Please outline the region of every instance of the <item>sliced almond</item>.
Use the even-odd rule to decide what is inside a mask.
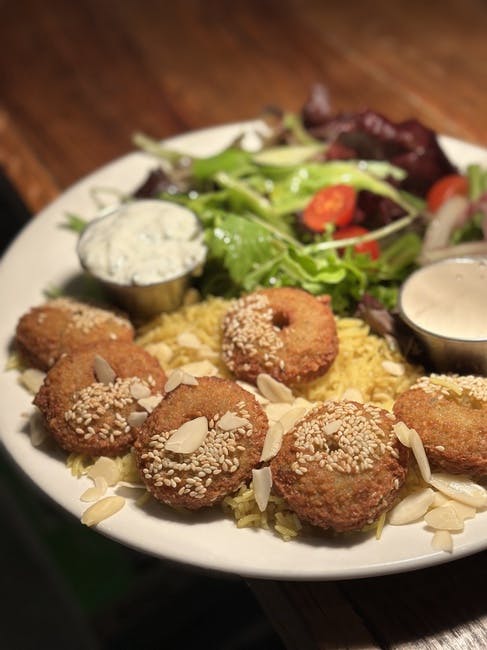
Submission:
[[[35,368],[29,368],[22,372],[19,378],[20,383],[33,395],[37,394],[45,378],[46,374],[40,370]]]
[[[179,334],[177,338],[177,342],[179,346],[188,348],[193,349],[198,349],[203,345],[200,339],[195,334],[190,332],[184,331]]]
[[[424,518],[427,524],[431,527],[439,530],[458,531],[462,531],[464,527],[463,519],[459,516],[455,508],[448,504],[435,508],[426,513]]]
[[[151,343],[146,346],[147,351],[157,358],[162,364],[168,363],[173,356],[173,351],[170,346],[163,342],[159,342],[157,343]]]
[[[96,378],[99,383],[108,384],[113,383],[117,375],[109,364],[104,358],[99,355],[95,355],[94,360],[94,373]]]
[[[257,386],[263,396],[272,402],[280,402],[293,403],[294,399],[292,392],[289,388],[266,373],[260,373],[257,377]]]
[[[275,422],[281,419],[292,407],[289,402],[271,402],[266,405],[265,410],[266,414],[270,422]]]
[[[242,427],[247,427],[250,423],[248,419],[243,417],[237,416],[234,412],[227,411],[218,421],[217,425],[221,430],[226,431],[230,431]]]
[[[198,383],[197,379],[194,376],[180,368],[176,368],[171,372],[165,385],[165,392],[170,392],[176,388],[181,384],[192,385],[197,385]]]
[[[194,362],[186,364],[180,367],[182,371],[196,378],[201,377],[210,376],[214,376],[218,375],[218,368],[212,363],[206,359]]]
[[[450,532],[445,530],[438,530],[434,533],[431,544],[434,549],[449,552],[453,552],[453,540],[452,536]]]
[[[117,484],[117,490],[119,489],[118,488],[135,489],[146,489],[146,486],[142,483],[136,483],[129,481],[119,481],[118,486]]]
[[[430,482],[431,475],[431,471],[428,459],[421,439],[416,430],[411,429],[409,434],[410,438],[411,448],[419,468],[421,476],[426,483]]]
[[[98,501],[88,508],[83,514],[81,520],[82,523],[88,526],[93,526],[118,512],[125,505],[125,498],[118,496],[109,496]]]
[[[341,400],[348,401],[354,401],[360,403],[364,403],[364,398],[362,392],[358,389],[353,387],[349,387],[342,393]]]
[[[396,362],[388,360],[384,360],[381,365],[386,372],[393,376],[399,377],[405,374],[405,368],[403,364]]]
[[[271,426],[268,431],[265,438],[260,460],[266,462],[270,460],[277,455],[281,447],[284,433],[284,429],[282,423],[278,421]]]
[[[184,347],[195,350],[202,357],[218,357],[219,355],[206,344],[201,341],[198,336],[193,333],[189,332],[183,332],[177,337],[177,342],[179,346]]]
[[[204,441],[208,433],[208,421],[206,417],[202,416],[185,423],[174,432],[166,442],[165,449],[174,453],[189,454],[194,452]]]
[[[43,417],[41,413],[38,409],[35,409],[30,417],[29,423],[29,427],[30,441],[33,447],[38,447],[45,441],[49,435],[48,431],[45,425]]]
[[[394,433],[400,442],[405,446],[409,448],[411,447],[411,443],[410,428],[403,422],[401,421],[394,424],[393,429]]]
[[[302,397],[297,397],[294,401],[293,406],[296,407],[303,407],[307,409],[305,410],[309,410],[315,406],[315,404],[314,403],[309,401]]]
[[[198,383],[197,378],[188,372],[187,372],[183,370],[182,372],[182,376],[181,383],[188,385],[198,385]]]
[[[338,419],[339,420],[334,420],[326,423],[324,427],[324,430],[327,435],[332,435],[339,431],[339,430],[342,425],[342,421]]]
[[[434,491],[430,488],[424,488],[413,493],[407,496],[394,507],[389,513],[388,520],[391,525],[402,525],[411,523],[423,517],[433,501],[434,497]]]
[[[433,501],[431,505],[433,507],[438,507],[442,505],[444,505],[450,501],[449,498],[440,492],[435,492],[434,500]]]
[[[94,481],[95,485],[87,489],[80,497],[81,501],[90,502],[96,501],[103,496],[106,492],[108,485],[106,479],[102,476],[97,476]]]
[[[152,395],[149,397],[140,399],[136,402],[150,414],[159,404],[162,400],[162,395]]]
[[[304,407],[294,407],[289,410],[283,414],[279,420],[279,423],[282,425],[284,434],[291,430],[293,428],[297,421],[301,419],[306,413],[307,409]]]
[[[475,508],[483,508],[487,506],[487,490],[480,485],[472,481],[469,477],[461,475],[454,475],[446,473],[432,473],[429,483],[438,490],[452,499],[471,506]]]
[[[130,393],[132,397],[136,400],[149,397],[151,395],[151,391],[149,387],[138,381],[134,381],[130,386]]]
[[[164,387],[165,392],[170,392],[176,388],[182,383],[183,372],[179,367],[170,373]]]
[[[269,400],[268,400],[259,392],[255,386],[247,382],[242,381],[237,379],[237,384],[243,389],[252,394],[260,404],[264,405],[268,404]]]
[[[476,509],[473,507],[457,501],[453,500],[448,500],[447,504],[454,508],[460,518],[464,521],[468,519],[474,518],[476,514]]]
[[[144,423],[148,416],[147,411],[133,411],[128,415],[127,420],[129,426],[136,428],[140,427]]]
[[[267,466],[260,469],[253,469],[252,472],[254,495],[254,497],[260,511],[263,512],[267,507],[272,485],[272,475],[270,467]]]
[[[111,458],[102,456],[97,459],[95,463],[88,468],[86,473],[88,477],[93,479],[94,482],[99,475],[104,478],[109,486],[115,485],[120,480],[120,472],[118,464]]]

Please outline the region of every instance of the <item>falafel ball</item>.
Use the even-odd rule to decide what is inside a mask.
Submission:
[[[138,469],[147,488],[156,499],[171,506],[180,506],[193,510],[212,505],[234,491],[251,476],[251,471],[259,462],[268,424],[267,416],[252,394],[246,391],[232,381],[215,377],[199,377],[196,385],[181,384],[166,395],[164,399],[151,414],[141,428],[134,447]],[[196,429],[196,418],[200,427],[203,423],[202,435],[194,450],[183,453],[166,449],[168,442],[184,425],[190,438]]]
[[[473,477],[480,478],[487,476],[487,378],[473,375],[466,376],[433,374],[429,377],[422,377],[413,386],[398,397],[393,408],[395,414],[411,428],[415,429],[421,438],[427,455],[432,467],[456,474],[468,474]]]
[[[236,300],[223,319],[222,357],[227,367],[240,379],[254,383],[260,373],[268,373],[277,380],[287,385],[310,381],[326,373],[338,353],[338,340],[335,320],[327,296],[317,298],[306,291],[295,287],[282,287],[258,290]]]
[[[93,456],[105,455],[112,456],[126,452],[134,442],[137,430],[153,402],[161,398],[166,380],[165,374],[157,360],[139,346],[129,342],[111,341],[96,344],[62,356],[48,372],[42,385],[34,400],[34,404],[40,409],[48,429],[60,447],[69,452],[83,453]]]
[[[33,367],[43,370],[49,369],[62,354],[99,341],[132,341],[134,337],[134,330],[128,319],[119,313],[67,298],[58,298],[33,308],[21,317],[17,325],[15,339],[16,348],[26,363]]]
[[[273,483],[277,491],[299,518],[323,529],[332,529],[337,532],[358,531],[371,524],[394,504],[400,488],[405,480],[408,468],[409,450],[400,443],[392,430],[396,420],[394,415],[376,406],[349,401],[336,402],[328,401],[317,406],[298,422],[284,437],[281,449],[271,463]]]

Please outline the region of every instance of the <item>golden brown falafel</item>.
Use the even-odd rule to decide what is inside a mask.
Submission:
[[[133,417],[134,412],[145,412],[138,400],[163,393],[166,376],[155,358],[134,343],[111,341],[93,345],[62,356],[48,372],[42,385],[34,400],[34,404],[40,409],[49,430],[56,441],[64,450],[96,456],[121,454],[127,451],[133,443],[137,429],[140,425],[137,421],[141,416]],[[95,362],[97,356],[106,361],[115,374],[111,381],[99,376]]]
[[[357,531],[374,522],[381,514],[392,506],[407,474],[409,451],[397,439],[393,431],[396,419],[393,414],[372,405],[348,401],[338,402],[328,401],[316,407],[296,424],[292,430],[285,435],[281,449],[271,463],[273,482],[276,489],[299,518],[324,529],[332,529],[338,532]]]
[[[246,391],[230,380],[213,377],[201,377],[195,386],[182,384],[168,393],[142,426],[134,446],[138,468],[147,488],[156,499],[169,505],[195,509],[210,506],[236,490],[251,475],[251,471],[259,462],[268,424],[267,416],[252,394]],[[178,453],[164,449],[168,440],[184,423],[206,416],[208,423],[208,433],[198,448],[191,453]],[[233,425],[227,413],[238,417],[237,425]]]
[[[16,327],[15,344],[21,356],[30,366],[45,370],[51,367],[62,354],[98,341],[132,341],[134,336],[133,328],[128,319],[116,312],[66,298],[59,298],[33,308],[21,317]]]
[[[394,413],[409,426],[417,431],[421,438],[430,463],[434,468],[457,474],[468,474],[474,477],[487,477],[487,378],[478,376],[440,375],[434,374],[429,377],[422,377],[409,389],[400,395],[394,405]]]
[[[334,317],[327,301],[315,297],[302,289],[285,287],[259,290],[237,300],[224,317],[222,350],[224,362],[237,378],[254,383],[259,373],[266,373],[287,385],[308,381],[325,374],[338,353],[338,341]]]

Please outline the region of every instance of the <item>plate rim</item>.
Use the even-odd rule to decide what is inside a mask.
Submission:
[[[215,572],[230,573],[253,578],[296,581],[305,580],[330,580],[380,576],[419,569],[449,562],[479,552],[487,548],[487,539],[482,545],[474,542],[464,544],[454,551],[453,556],[440,552],[430,552],[423,555],[382,564],[365,565],[360,567],[328,567],[324,570],[291,568],[283,572],[281,568],[278,574],[265,568],[239,567],[237,562],[223,562],[221,558],[207,559],[195,559],[190,552],[183,552],[179,547],[171,554],[162,554],[154,548],[125,538],[118,530],[116,523],[107,520],[96,528],[98,532],[118,542],[142,552],[170,561],[175,561]],[[85,187],[101,175],[103,176],[119,166],[130,165],[141,155],[144,160],[145,166],[144,175],[150,168],[152,157],[133,150],[111,161],[87,174],[64,190],[59,196],[47,205],[24,227],[6,250],[0,261],[0,288],[13,261],[27,240],[47,226],[41,221],[49,216],[49,222],[53,220],[51,216],[72,196],[84,191]],[[162,140],[166,145],[176,147],[184,152],[186,142],[195,138],[221,137],[223,130],[230,135],[242,130],[250,132],[263,123],[258,120],[250,120],[195,130]],[[0,441],[6,455],[28,480],[32,485],[69,514],[79,519],[79,509],[64,503],[63,499],[57,498],[30,476],[27,468],[22,465],[6,443],[3,428],[0,424]],[[487,149],[451,136],[440,135],[440,142],[448,152],[456,147],[465,148],[470,151],[472,156],[478,155],[487,161]],[[258,534],[272,535],[272,532],[258,530]],[[238,535],[248,535],[249,531],[238,531]],[[289,546],[279,539],[279,543],[284,548]],[[2,337],[0,333],[0,344],[6,344]],[[65,474],[69,477],[69,470],[64,466]],[[237,530],[233,522],[228,518],[229,523]],[[160,525],[165,521],[162,515]]]

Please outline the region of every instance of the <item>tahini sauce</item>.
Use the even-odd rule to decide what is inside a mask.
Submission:
[[[194,213],[184,207],[167,201],[151,200],[142,200],[126,204],[113,212],[91,223],[81,236],[78,247],[79,256],[85,268],[101,279],[119,284],[141,286],[166,281],[183,275],[203,262],[206,255],[206,250],[201,229]]]
[[[411,323],[426,331],[445,337],[466,340],[487,339],[487,260],[453,259],[429,265],[414,273],[405,283],[401,291],[400,302],[401,311]]]

